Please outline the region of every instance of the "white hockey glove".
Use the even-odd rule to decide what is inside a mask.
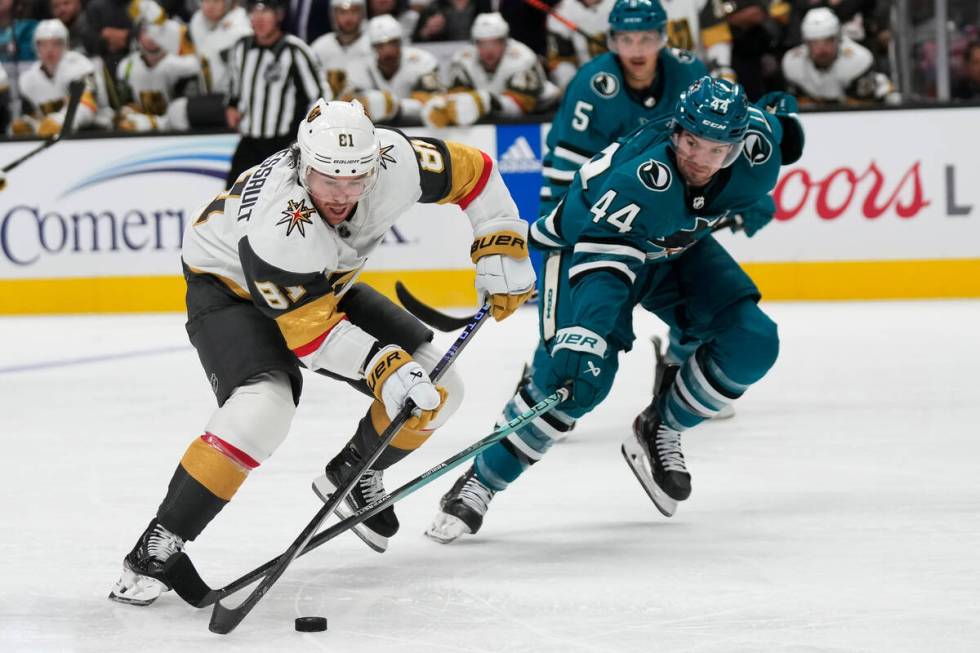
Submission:
[[[482,235],[478,233],[471,247],[471,258],[476,265],[476,275],[475,286],[481,301],[488,297],[491,301],[491,313],[497,321],[505,319],[530,297],[533,292],[535,280],[535,272],[528,256],[527,241],[527,224],[522,222],[521,232],[507,230],[493,231]]]
[[[461,126],[468,126],[473,124],[489,112],[491,105],[491,100],[489,92],[472,90],[432,96],[424,105],[422,111],[422,120],[426,126],[436,128],[456,125]]]
[[[404,427],[413,430],[422,430],[436,417],[444,404],[447,394],[443,386],[434,386],[425,370],[404,350],[392,344],[381,349],[369,362],[365,371],[366,382],[373,393],[383,404],[388,417],[393,419],[408,399],[412,399],[417,408],[412,417],[405,423]]]
[[[358,101],[364,108],[369,118],[374,122],[383,122],[392,120],[398,113],[400,108],[398,100],[388,91],[374,89],[370,89],[355,94],[349,99]]]

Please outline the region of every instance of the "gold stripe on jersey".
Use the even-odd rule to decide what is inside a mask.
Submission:
[[[275,318],[290,350],[295,350],[308,344],[328,331],[339,322],[345,318],[345,314],[336,310],[338,299],[333,293],[328,293],[298,307]]]
[[[407,451],[415,450],[422,446],[433,433],[429,430],[415,430],[403,427],[391,441],[390,446]],[[373,428],[380,435],[392,423],[386,412],[383,403],[377,400],[372,403],[369,411]]]
[[[248,291],[237,284],[236,282],[229,278],[219,274],[188,266],[188,267],[194,274],[203,275],[209,275],[216,278],[226,285],[234,294],[244,299],[252,299]]]
[[[85,90],[82,94],[80,100],[80,104],[85,106],[94,112],[97,111],[97,106],[95,98],[93,94],[90,90]]]
[[[523,112],[528,113],[532,112],[535,108],[537,104],[537,98],[531,95],[519,92],[511,89],[507,89],[502,93],[514,100],[521,108]]]
[[[457,203],[466,198],[482,183],[486,183],[486,175],[485,167],[490,164],[479,149],[449,140],[443,141],[450,155],[451,163],[451,186],[446,196],[439,200],[437,204]]]
[[[227,456],[198,438],[188,448],[180,462],[181,467],[195,480],[220,499],[228,501],[232,498],[247,476],[248,471]]]
[[[196,227],[205,223],[214,215],[223,213],[225,204],[228,199],[236,199],[240,197],[243,189],[251,175],[247,175],[243,173],[236,181],[231,188],[217,195],[201,213],[192,225]]]
[[[732,36],[728,25],[725,21],[720,23],[701,30],[701,39],[703,47],[706,49],[720,43],[732,42]]]

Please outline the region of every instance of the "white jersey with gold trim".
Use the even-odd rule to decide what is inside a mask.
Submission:
[[[117,78],[131,93],[131,100],[138,105],[139,110],[144,113],[160,116],[166,114],[169,103],[182,95],[178,90],[178,85],[185,80],[200,80],[201,64],[196,56],[167,54],[153,67],[148,66],[139,52],[132,52],[120,62],[117,69]]]
[[[609,28],[608,17],[617,0],[602,0],[589,7],[579,0],[561,0],[555,7],[555,12],[574,23],[583,31],[593,36],[596,40],[590,40],[550,15],[546,21],[546,28],[550,36],[549,41],[548,63],[553,78],[560,87],[564,88],[579,67],[607,50],[599,45],[606,43],[606,36]]]
[[[95,94],[95,67],[89,59],[78,52],[66,51],[53,76],[49,76],[42,66],[40,61],[36,62],[18,78],[18,88],[20,97],[25,106],[25,112],[36,118],[50,117],[61,123],[64,117],[69,91],[69,84],[76,79],[85,79],[87,88],[84,92],[76,114],[73,129],[91,126],[98,110]]]
[[[200,10],[194,13],[190,21],[188,29],[197,56],[200,60],[207,90],[216,93],[227,93],[229,89],[229,74],[227,68],[231,50],[240,38],[253,32],[245,9],[237,6],[227,13],[220,21],[213,23],[205,18]]]
[[[782,70],[788,84],[797,88],[803,100],[844,102],[850,97],[857,99],[883,99],[891,89],[890,83],[884,75],[872,71],[874,60],[872,53],[866,48],[842,35],[838,47],[838,55],[831,66],[825,69],[817,68],[810,57],[805,43],[795,47],[786,52],[782,60]],[[883,85],[883,92],[879,94],[876,88],[871,88],[869,92],[856,93],[857,89],[851,89],[859,79],[868,75],[870,82],[875,87]]]
[[[433,54],[419,48],[403,45],[400,66],[391,79],[386,79],[378,67],[376,57],[372,55],[366,59],[352,65],[348,73],[348,88],[356,92],[375,89],[389,93],[399,105],[401,116],[406,119],[418,119],[421,113],[422,105],[429,95],[441,91],[438,73],[439,61]]]
[[[309,369],[325,369],[348,378],[359,378],[360,366],[375,342],[335,310],[337,303],[396,220],[414,203],[455,203],[467,214],[476,235],[504,229],[526,234],[526,223],[518,217],[517,208],[491,158],[477,149],[457,143],[429,138],[408,138],[397,130],[376,128],[382,146],[377,184],[357,205],[352,216],[334,228],[320,216],[307,192],[298,184],[296,155],[284,149],[242,174],[229,190],[218,195],[187,224],[183,243],[183,260],[193,274],[209,274],[221,280],[231,293],[250,300],[277,323],[289,347]]]
[[[719,0],[661,0],[662,5],[668,16],[667,31],[668,43],[671,47],[696,52],[711,71],[720,68],[730,70],[732,63],[732,36],[726,20],[726,3]]]
[[[348,45],[341,44],[335,32],[330,32],[319,37],[311,44],[311,48],[319,61],[327,82],[335,96],[339,96],[343,91],[347,83],[347,71],[356,65],[361,65],[374,55],[366,32],[362,32],[357,39]]]
[[[448,85],[450,92],[462,89],[471,89],[489,92],[500,106],[499,112],[505,116],[515,117],[544,108],[556,101],[560,93],[558,87],[548,80],[537,56],[528,46],[508,37],[506,47],[497,68],[492,72],[487,72],[480,63],[476,46],[472,44],[465,45],[453,58],[450,65]]]

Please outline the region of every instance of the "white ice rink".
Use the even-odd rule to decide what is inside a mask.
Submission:
[[[539,464],[493,502],[480,536],[444,547],[421,536],[456,471],[397,505],[403,529],[381,556],[347,533],[297,561],[234,633],[221,637],[206,630],[210,610],[195,611],[170,592],[150,608],[132,608],[105,600],[124,556],[154,512],[178,459],[209,417],[214,401],[178,315],[1,319],[0,324],[0,652],[19,651],[426,651],[698,651],[877,651],[980,652],[980,302],[769,304],[783,339],[777,367],[739,402],[735,420],[704,425],[684,437],[694,494],[669,521],[655,510],[619,455],[619,445],[651,385],[649,334],[660,329],[650,316],[639,320],[637,348],[625,359],[611,397]],[[340,383],[310,374],[291,435],[188,551],[211,585],[224,584],[284,549],[318,507],[309,482],[349,436],[367,401]],[[509,394],[535,337],[534,313],[525,309],[510,321],[486,326],[458,362],[469,391],[461,411],[425,447],[388,473],[385,485],[395,487],[486,434]],[[297,615],[327,615],[329,631],[302,635],[292,629]]]

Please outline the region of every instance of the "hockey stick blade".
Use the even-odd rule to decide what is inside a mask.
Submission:
[[[395,290],[397,297],[404,308],[425,324],[443,332],[453,332],[463,327],[470,322],[473,316],[456,317],[441,312],[424,303],[413,295],[401,281],[396,281]]]
[[[455,468],[473,458],[542,414],[548,412],[567,399],[569,392],[568,388],[561,388],[487,436],[428,470],[390,493],[386,494],[313,537],[296,557],[306,554],[410,495]],[[193,564],[182,551],[169,560],[179,559],[181,563],[174,565],[168,560],[166,571],[169,580],[174,580],[170,574],[179,573],[191,576],[182,579],[183,587],[174,583],[174,588],[184,600],[198,608],[206,607],[223,595],[229,595],[255,582],[279,561],[280,557],[274,558],[219,589],[212,589],[198,576]]]
[[[379,442],[372,452],[365,456],[341,487],[337,489],[285,551],[269,569],[257,586],[240,604],[233,608],[228,607],[221,602],[233,592],[223,592],[214,605],[208,629],[219,634],[226,634],[232,631],[249,613],[301,552],[322,524],[351,491],[362,475],[380,456],[411,416],[416,404],[409,399],[379,438]],[[484,304],[433,369],[429,376],[433,383],[437,382],[462,351],[490,314],[490,304]]]

